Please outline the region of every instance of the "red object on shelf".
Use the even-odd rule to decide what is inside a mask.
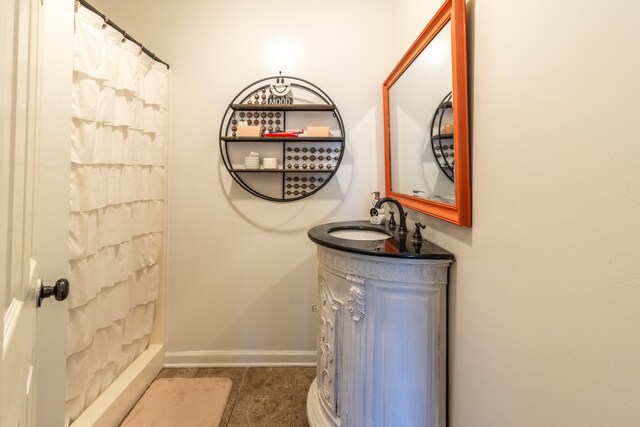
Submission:
[[[275,138],[280,138],[284,137],[289,138],[294,138],[298,137],[298,134],[293,133],[281,132],[279,133],[267,133],[266,132],[265,137],[270,138],[268,137]]]

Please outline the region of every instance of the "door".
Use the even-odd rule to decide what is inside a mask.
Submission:
[[[1,319],[3,352],[0,362],[0,426],[62,426],[64,422],[64,385],[66,330],[66,304],[45,300],[41,309],[36,310],[36,295],[43,277],[48,284],[66,275],[68,258],[69,136],[70,111],[71,74],[71,51],[73,31],[73,2],[59,0],[0,0],[0,271],[3,279],[0,288],[0,305],[4,311]],[[65,42],[69,43],[61,49],[52,48],[52,43]],[[48,331],[42,340],[37,333],[38,329]],[[56,14],[71,17],[56,22]],[[65,67],[67,77],[60,78]]]

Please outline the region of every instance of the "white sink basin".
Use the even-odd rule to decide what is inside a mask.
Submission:
[[[376,230],[372,229],[357,229],[341,229],[330,231],[328,234],[334,237],[342,239],[350,240],[367,241],[382,240],[390,238],[391,236],[381,231]]]

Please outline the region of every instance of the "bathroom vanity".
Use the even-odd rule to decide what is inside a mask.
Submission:
[[[318,275],[318,345],[317,376],[308,393],[307,404],[308,421],[311,426],[400,426],[405,427],[446,426],[446,298],[449,267],[454,257],[451,253],[427,241],[413,243],[410,234],[401,236],[384,226],[373,225],[366,221],[352,221],[320,225],[309,230],[308,237],[318,245],[319,270]]]

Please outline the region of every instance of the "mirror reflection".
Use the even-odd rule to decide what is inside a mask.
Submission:
[[[454,177],[453,127],[451,22],[447,22],[426,47],[406,69],[389,89],[389,114],[391,191],[452,205],[456,204]]]

